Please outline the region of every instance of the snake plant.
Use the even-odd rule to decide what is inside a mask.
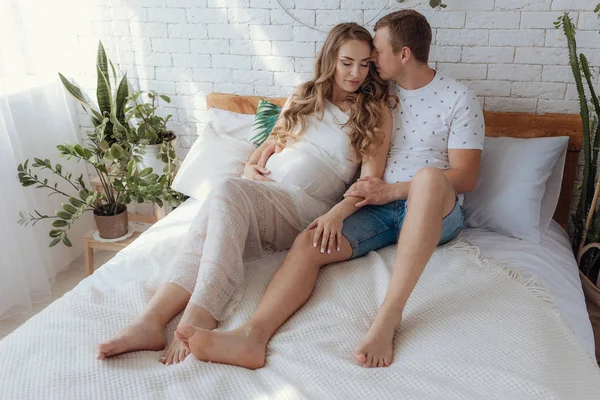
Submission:
[[[91,119],[92,123],[95,128],[99,127],[107,116],[109,119],[105,127],[106,139],[110,145],[123,139],[127,133],[127,126],[125,112],[126,105],[129,94],[129,87],[127,79],[127,74],[125,72],[117,87],[117,76],[115,68],[112,62],[108,58],[101,41],[99,43],[97,53],[96,67],[97,73],[97,105],[91,103],[84,95],[80,88],[71,82],[60,73],[59,76],[68,93],[72,95],[81,105],[86,112],[91,113]],[[109,64],[110,66],[114,83],[111,83],[111,77],[109,73]],[[113,84],[115,88],[113,94]]]

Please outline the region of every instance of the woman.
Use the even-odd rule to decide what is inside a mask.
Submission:
[[[98,359],[136,350],[160,350],[166,345],[164,328],[172,318],[185,308],[179,327],[185,326],[211,330],[217,327],[218,322],[228,317],[239,299],[244,277],[244,263],[262,258],[265,250],[284,250],[289,248],[297,235],[312,222],[322,228],[323,234],[319,241],[324,251],[336,251],[337,237],[341,235],[341,226],[331,230],[327,211],[335,205],[334,209],[350,213],[355,209],[354,202],[344,199],[336,205],[357,170],[358,162],[362,161],[362,176],[382,176],[389,145],[392,125],[390,107],[395,106],[394,98],[387,94],[387,86],[377,76],[369,62],[373,40],[367,30],[355,23],[344,23],[332,28],[317,59],[314,79],[299,86],[287,102],[269,140],[253,153],[244,171],[245,179],[229,179],[216,188],[193,223],[182,247],[177,253],[162,284],[141,314],[126,328],[109,341],[99,345]],[[189,353],[180,337],[176,336],[161,361],[169,364],[181,362]],[[270,174],[256,164],[263,150],[275,142],[284,149],[270,158],[267,164]]]

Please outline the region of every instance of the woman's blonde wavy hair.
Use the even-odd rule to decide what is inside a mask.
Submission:
[[[325,101],[331,99],[340,47],[348,40],[357,40],[367,42],[373,49],[372,36],[365,28],[355,23],[342,23],[335,26],[329,33],[316,61],[313,79],[299,86],[289,100],[289,105],[282,113],[272,133],[279,145],[285,146],[296,141],[306,128],[306,116],[315,114],[320,121],[324,114]],[[386,82],[380,79],[376,72],[374,65],[370,62],[368,75],[358,90],[347,97],[350,108],[350,116],[347,122],[341,126],[348,135],[357,161],[371,157],[383,140],[384,133],[378,128],[383,120],[384,107],[391,109],[395,108],[399,102],[397,96],[388,94],[388,86]],[[295,133],[297,124],[300,124],[300,130]]]

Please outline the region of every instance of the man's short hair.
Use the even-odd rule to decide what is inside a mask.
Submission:
[[[431,42],[432,40],[432,32],[431,27],[425,16],[414,10],[406,9],[400,11],[394,12],[384,16],[375,24],[374,30],[386,27],[389,29],[390,37],[390,43],[394,54],[398,53],[403,47],[408,47],[414,55],[416,60],[424,63],[428,63]]]

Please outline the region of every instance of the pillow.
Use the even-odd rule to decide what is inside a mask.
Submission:
[[[568,140],[566,137],[523,139],[486,137],[478,183],[474,192],[466,193],[463,206],[465,211],[465,226],[473,228],[486,228],[513,237],[539,243],[543,237],[550,223],[558,201]]]
[[[255,116],[254,114],[242,114],[215,108],[209,108],[208,113],[209,117],[217,133],[229,136],[235,139],[245,141],[247,138],[254,122]]]
[[[269,136],[280,114],[282,108],[261,98],[259,102],[253,125],[248,140],[258,146],[260,146]]]
[[[214,184],[231,177],[240,177],[243,173],[244,166],[255,149],[254,145],[244,140],[237,140],[232,137],[218,133],[212,122],[207,125],[205,129],[195,142],[183,162],[174,180],[172,188],[197,200],[203,200],[210,191]]]

